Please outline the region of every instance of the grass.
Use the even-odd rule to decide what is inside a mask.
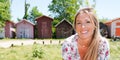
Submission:
[[[29,46],[15,46],[15,47],[7,48],[6,50],[5,48],[0,48],[0,60],[62,60],[62,57],[61,57],[61,46],[60,45],[38,45],[38,44],[35,44],[35,45],[29,45]],[[120,40],[119,41],[114,41],[114,42],[113,41],[109,41],[110,44],[110,60],[120,60]],[[43,54],[39,55],[42,56],[42,58],[39,58],[39,57],[33,57],[33,53],[35,53],[35,52],[39,52],[41,48],[42,50],[41,52],[43,52]],[[35,51],[36,48],[37,48],[37,50],[39,50],[39,51]],[[33,52],[34,50],[35,52]]]
[[[120,60],[120,40],[118,41],[110,41],[110,60]]]
[[[61,49],[60,51],[61,47],[60,45],[32,45],[34,46],[30,45],[32,46],[22,46],[7,48],[9,49],[0,48],[0,60],[62,60],[61,53]],[[33,51],[36,49],[34,48],[39,48],[37,49],[41,48],[43,51],[42,58],[34,57],[33,56]]]

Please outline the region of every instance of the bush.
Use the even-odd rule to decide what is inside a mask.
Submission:
[[[43,49],[42,48],[42,47],[36,45],[32,53],[33,53],[33,57],[35,57],[42,58],[44,53]]]

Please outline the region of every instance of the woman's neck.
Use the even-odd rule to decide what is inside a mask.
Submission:
[[[89,47],[90,43],[92,39],[93,38],[83,39],[78,38],[78,43],[82,46]]]

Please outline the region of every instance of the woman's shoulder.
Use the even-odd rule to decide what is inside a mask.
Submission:
[[[100,41],[100,43],[98,53],[99,55],[98,60],[108,60],[110,53],[109,49],[110,51],[108,39],[103,37],[102,37]]]
[[[71,46],[76,44],[76,37],[77,39],[76,35],[77,36],[76,34],[72,35],[70,37],[66,38],[62,44],[62,46]]]
[[[62,56],[64,60],[70,60],[68,59],[73,60],[80,60],[79,54],[75,53],[77,52],[77,50],[76,37],[77,39],[76,35],[77,37],[76,33],[75,35],[73,35],[65,39],[62,45]]]
[[[73,34],[75,35],[72,35],[64,40],[65,44],[66,42],[69,43],[74,42],[76,39],[77,38],[77,34]]]
[[[100,49],[105,50],[109,50],[109,43],[107,38],[101,37],[101,39],[99,45],[99,49],[102,50]]]
[[[109,43],[107,38],[103,37],[101,37],[100,44],[101,45],[109,46]]]

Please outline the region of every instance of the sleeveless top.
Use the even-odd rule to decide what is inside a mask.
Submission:
[[[69,37],[63,42],[62,47],[62,58],[65,60],[81,60],[80,57],[78,50],[77,41],[78,35],[76,34],[74,35],[73,35]],[[98,59],[96,60],[108,60],[110,55],[109,49],[109,45],[107,40],[106,39],[102,37],[102,41],[101,39],[100,42],[98,50]]]

